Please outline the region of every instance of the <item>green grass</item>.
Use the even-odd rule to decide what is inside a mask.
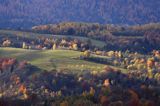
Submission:
[[[11,48],[0,48],[0,58],[7,57],[11,58],[9,57],[15,58],[21,61],[26,60],[33,65],[34,65],[42,69],[43,70],[54,70],[52,69],[61,70],[79,71],[88,70],[95,71],[99,71],[103,70],[103,69],[105,65],[103,64],[96,63],[92,62],[89,62],[84,60],[80,60],[79,57],[81,53],[82,52],[67,50],[29,50],[25,49]],[[126,72],[126,70],[118,67],[110,66],[113,68],[123,70],[121,71]],[[106,56],[105,58],[107,58]]]
[[[64,50],[30,50],[21,49],[13,48],[0,48],[0,58],[5,57],[10,57],[17,58],[19,60],[26,60],[30,63],[44,70],[60,69],[63,70],[68,69],[72,71],[77,70],[75,71],[88,70],[86,69],[91,70],[97,71],[103,69],[104,65],[95,63],[82,60],[78,59],[79,55],[80,57],[81,52],[76,51]]]
[[[16,36],[14,35],[27,38],[33,38],[34,39],[39,36],[52,37],[53,35],[49,34],[42,34],[30,32],[19,31],[7,30],[0,30],[0,35],[3,35]],[[58,38],[62,38],[67,37],[78,39],[82,41],[86,41],[90,39],[92,44],[93,45],[99,48],[103,48],[105,46],[105,42],[97,40],[92,39],[85,37],[76,36],[66,35],[54,35],[54,36]]]

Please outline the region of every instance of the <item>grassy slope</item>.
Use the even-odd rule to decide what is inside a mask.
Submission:
[[[32,38],[36,38],[34,37],[41,36],[52,37],[53,35],[49,34],[41,34],[29,32],[16,31],[8,30],[0,30],[0,36],[1,34],[6,35],[11,35],[12,36],[13,35],[26,37],[27,39],[27,37]],[[83,41],[86,41],[90,38],[84,37],[73,36],[67,35],[55,35],[54,36],[58,38],[69,37],[79,39]],[[93,45],[97,46],[97,47],[101,48],[105,46],[105,42],[104,42],[97,40],[90,39]]]
[[[65,50],[42,50],[27,50],[23,49],[7,48],[0,48],[0,57],[13,57],[18,59],[19,60],[26,60],[30,62],[30,63],[39,67],[45,70],[51,70],[55,68],[60,69],[80,70],[90,69],[93,70],[102,70],[104,66],[105,65],[89,62],[82,60],[76,59],[80,54],[81,52]]]
[[[80,60],[76,57],[79,57],[81,53],[82,52],[67,50],[33,50],[29,50],[13,48],[0,48],[0,58],[5,57],[10,57],[17,58],[19,60],[26,60],[30,63],[44,70],[60,69],[63,70],[67,69],[73,71],[81,71],[86,70],[99,71],[103,70],[103,69],[105,65],[92,62],[84,61],[85,60]],[[127,70],[122,69],[121,70],[125,72]],[[120,69],[121,68],[115,67],[112,68],[116,68]]]

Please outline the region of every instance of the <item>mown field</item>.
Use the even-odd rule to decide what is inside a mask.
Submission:
[[[102,70],[104,66],[104,64],[100,64],[86,61],[78,59],[81,53],[82,52],[67,50],[33,50],[29,50],[13,48],[0,48],[0,58],[5,57],[10,57],[17,58],[19,60],[26,60],[30,63],[44,70],[60,69],[63,70],[74,70],[81,71],[89,69],[87,70],[93,70],[97,71],[98,70]]]

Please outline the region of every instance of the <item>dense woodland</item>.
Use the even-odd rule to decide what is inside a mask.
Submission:
[[[160,46],[159,41],[160,43],[160,25],[159,23],[155,24],[150,24],[135,26],[129,26],[107,25],[96,24],[82,23],[78,23],[71,22],[67,23],[64,23],[44,25],[32,27],[32,31],[36,33],[39,33],[39,37],[37,34],[33,36],[28,33],[20,36],[17,36],[17,34],[8,34],[8,35],[1,33],[0,40],[0,46],[9,47],[15,47],[22,48],[24,42],[26,46],[29,46],[27,48],[47,49],[51,49],[54,47],[52,46],[61,47],[67,47],[67,49],[71,48],[73,49],[75,45],[78,51],[79,50],[92,50],[92,51],[96,49],[104,51],[108,51],[112,50],[117,51],[126,51],[128,50],[132,52],[147,53],[148,53],[155,49],[159,50]],[[91,42],[93,39],[103,43],[103,46],[99,47],[95,46],[94,42]],[[79,39],[73,37],[84,37],[88,39],[88,40]],[[64,37],[58,38],[58,36],[60,37],[62,34]],[[50,35],[45,35],[43,34],[52,34]]]
[[[128,50],[142,52],[140,53],[144,53],[154,50],[152,49],[157,49],[160,47],[159,43],[158,45],[160,35],[159,34],[160,27],[159,23],[155,24],[151,24],[132,26],[125,26],[111,25],[107,25],[80,23],[62,23],[58,24],[55,24],[36,26],[32,28],[33,31],[41,33],[49,33],[53,34],[64,35],[83,36],[94,39],[98,40],[103,41],[107,44],[106,45],[104,48],[105,50],[109,50],[111,49],[116,50],[120,50],[124,51],[128,49]]]
[[[132,60],[137,67],[140,64],[146,67],[149,71],[145,71],[145,69],[141,68],[137,70],[136,69],[132,69],[125,74],[121,73],[121,70],[116,70],[107,66],[103,70],[98,72],[88,71],[82,72],[84,73],[74,74],[68,70],[67,72],[59,71],[54,70],[49,72],[41,70],[29,64],[25,61],[18,61],[12,58],[6,58],[0,59],[0,72],[1,70],[0,78],[0,82],[1,86],[0,91],[0,97],[1,95],[0,104],[3,106],[9,105],[20,106],[25,104],[27,106],[33,105],[38,106],[56,106],[54,105],[63,106],[92,106],[96,105],[101,106],[158,106],[160,102],[159,97],[160,93],[159,84],[160,78],[160,74],[158,70],[159,68],[159,58],[160,54],[156,56],[158,60],[154,60],[153,58],[145,58],[147,59],[142,58],[136,59],[136,54],[132,55],[136,60]],[[156,57],[153,54],[152,57]],[[131,57],[127,58],[131,60]],[[38,74],[37,71],[40,71]]]
[[[159,22],[160,20],[159,14],[160,12],[160,7],[159,9],[160,1],[158,0],[105,0],[44,0],[17,0],[14,2],[11,0],[1,0],[0,3],[0,27],[11,28],[28,28],[34,25],[44,24],[51,23],[55,23],[72,21],[79,22],[92,22],[92,23],[96,22],[100,23],[121,24],[143,24],[153,22]]]

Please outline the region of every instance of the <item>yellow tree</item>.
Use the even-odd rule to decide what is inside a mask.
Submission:
[[[74,50],[78,50],[78,47],[76,43],[73,43],[72,47]]]
[[[24,49],[26,49],[26,44],[27,43],[23,42],[22,47]]]
[[[52,49],[55,50],[57,49],[57,46],[54,42]]]
[[[90,53],[87,49],[85,52],[84,50],[83,56],[87,58],[90,57]]]
[[[153,71],[154,63],[154,59],[153,58],[149,58],[147,61],[148,76],[149,78],[153,78]]]
[[[90,92],[88,93],[92,96],[96,95],[95,94],[95,89],[92,87],[90,87]]]

